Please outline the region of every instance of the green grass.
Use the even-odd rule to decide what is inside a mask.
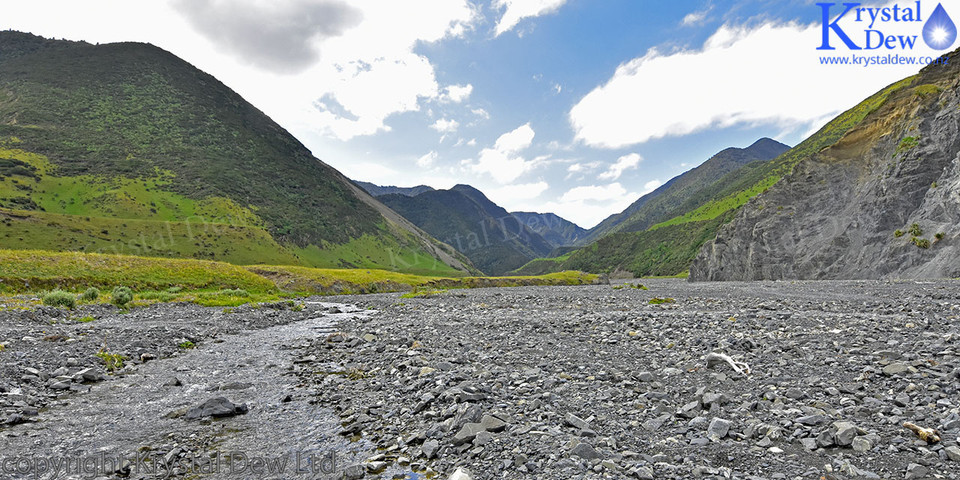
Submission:
[[[82,323],[88,323],[96,321],[96,318],[92,316],[86,316],[76,319],[77,322]]]
[[[905,151],[907,151],[918,146],[919,145],[920,137],[908,136],[902,139],[897,148],[896,153],[898,155]]]
[[[673,298],[665,297],[667,298],[658,297],[654,297],[647,302],[652,305],[670,304],[675,303],[675,299]]]
[[[109,353],[106,349],[102,349],[94,354],[104,362],[105,367],[108,372],[114,372],[123,368],[124,366],[125,357],[119,354]]]
[[[320,269],[296,266],[253,266],[243,267],[220,262],[111,255],[32,251],[0,250],[0,293],[9,295],[31,293],[57,288],[73,298],[71,291],[81,292],[92,287],[116,291],[124,286],[133,289],[134,301],[129,305],[136,306],[159,302],[178,301],[194,302],[201,305],[231,307],[252,302],[272,302],[289,296],[392,292],[407,292],[415,290],[442,290],[458,288],[505,287],[531,285],[579,285],[596,283],[598,276],[578,272],[563,272],[540,276],[484,277],[447,277],[414,275],[374,269]]]
[[[267,293],[276,292],[276,286],[269,280],[252,273],[241,267],[220,262],[194,260],[153,258],[119,255],[88,254],[13,250],[0,250],[0,291],[7,293],[34,292],[43,289],[61,288],[66,289],[85,289],[92,286],[102,289],[110,289],[119,285],[125,285],[137,291],[161,290],[173,286],[179,286],[194,290],[240,288],[250,291]]]

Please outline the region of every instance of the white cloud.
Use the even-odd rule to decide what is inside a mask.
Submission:
[[[503,206],[509,210],[509,206],[516,204],[516,202],[524,200],[532,200],[537,198],[550,187],[545,181],[539,181],[533,183],[510,185],[486,189],[485,192],[489,198],[499,205]]]
[[[520,154],[532,144],[535,133],[529,123],[500,136],[496,142],[493,148],[486,148],[482,150],[476,162],[466,162],[470,169],[476,173],[486,173],[490,175],[499,183],[504,184],[512,182],[532,168],[536,162],[527,160]]]
[[[577,140],[591,146],[605,148],[621,148],[668,136],[680,136],[706,129],[765,123],[794,128],[814,126],[855,105],[867,96],[893,82],[917,72],[919,66],[829,66],[820,64],[819,57],[825,54],[846,54],[842,48],[834,52],[816,51],[821,35],[821,25],[769,23],[752,28],[725,25],[720,28],[698,50],[683,50],[668,54],[652,48],[645,56],[622,64],[608,82],[589,93],[571,109],[569,116]],[[915,55],[941,55],[918,44]],[[898,28],[913,28],[899,33],[916,35],[916,25],[904,25]],[[885,34],[895,35],[894,25]]]
[[[460,103],[468,99],[472,93],[473,89],[472,83],[465,85],[451,85],[446,87],[443,94],[440,98],[441,102],[450,103]]]
[[[644,190],[640,193],[640,197],[652,192],[663,185],[663,182],[657,180],[653,180],[648,182],[644,186]]]
[[[625,196],[627,192],[620,183],[614,183],[602,186],[594,185],[575,187],[568,191],[560,198],[560,202],[605,202],[621,198]]]
[[[475,115],[485,120],[490,118],[490,115],[485,109],[481,108],[476,108],[478,109],[472,109],[471,112]]]
[[[604,172],[597,177],[602,180],[618,180],[624,171],[636,168],[642,160],[642,158],[639,154],[633,153],[621,157]]]
[[[694,26],[702,24],[706,20],[707,16],[712,10],[712,6],[709,6],[706,8],[698,11],[692,12],[684,17],[680,25],[687,26]]]
[[[521,202],[510,207],[510,211],[544,211],[553,212],[585,228],[593,227],[609,215],[623,210],[642,195],[629,192],[619,183],[615,182],[607,185],[593,185],[581,186],[570,189],[557,200],[550,202],[530,202],[525,204]]]
[[[424,168],[428,168],[432,166],[437,160],[439,156],[436,151],[432,151],[417,159],[416,162],[417,166]]]
[[[522,19],[539,16],[555,12],[566,3],[566,0],[494,0],[493,7],[498,10],[505,8],[504,14],[496,25],[496,37],[513,29]]]
[[[459,123],[455,120],[442,119],[439,119],[429,127],[441,133],[451,133],[455,132],[459,127]]]

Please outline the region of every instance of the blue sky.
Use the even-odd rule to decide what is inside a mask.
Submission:
[[[821,11],[814,1],[486,0],[179,0],[136,2],[124,0],[36,0],[6,5],[0,28],[28,31],[44,36],[96,42],[143,41],[163,47],[222,80],[293,133],[320,158],[354,179],[401,186],[425,184],[444,189],[458,183],[472,184],[509,210],[550,211],[588,227],[621,210],[645,193],[729,146],[745,147],[764,135],[794,145],[831,118],[884,86],[919,70],[919,66],[824,66],[818,60],[825,52],[815,50],[822,38]],[[886,34],[920,32],[917,23],[877,25]],[[923,17],[932,13],[938,2],[921,1]],[[909,54],[940,54],[923,45]],[[955,0],[946,0],[943,7],[960,12]],[[847,17],[841,24],[861,33]]]

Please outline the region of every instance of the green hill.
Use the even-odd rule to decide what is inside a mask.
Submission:
[[[454,274],[471,270],[464,258],[384,207],[334,169],[323,163],[285,130],[216,79],[163,50],[147,44],[123,43],[94,46],[83,42],[54,41],[19,32],[0,32],[0,216],[3,220],[0,236],[3,248],[90,251],[169,257],[190,257],[250,264],[279,262],[317,267],[356,267]]]
[[[427,191],[412,197],[400,193],[381,196],[378,199],[430,234],[450,245],[469,258],[475,266],[488,275],[499,275],[519,267],[532,259],[546,255],[554,248],[551,244],[504,209],[491,201],[481,192],[469,186],[458,185],[449,190]]]

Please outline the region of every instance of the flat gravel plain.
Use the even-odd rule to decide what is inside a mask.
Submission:
[[[893,479],[960,478],[960,282],[797,282],[689,283],[679,280],[645,280],[613,285],[456,290],[406,299],[394,294],[310,299],[302,310],[283,305],[214,309],[185,305],[154,306],[124,314],[100,306],[97,321],[82,324],[71,318],[90,313],[46,309],[0,312],[0,423],[1,458],[74,458],[80,454],[152,452],[157,472],[143,472],[136,463],[117,467],[128,478],[406,478],[543,479],[594,478]],[[103,345],[129,359],[119,371],[108,373],[95,355]],[[70,478],[119,478],[114,472]],[[278,468],[253,471],[257,459]],[[204,406],[218,416],[197,418]],[[914,424],[924,438],[903,425]]]

